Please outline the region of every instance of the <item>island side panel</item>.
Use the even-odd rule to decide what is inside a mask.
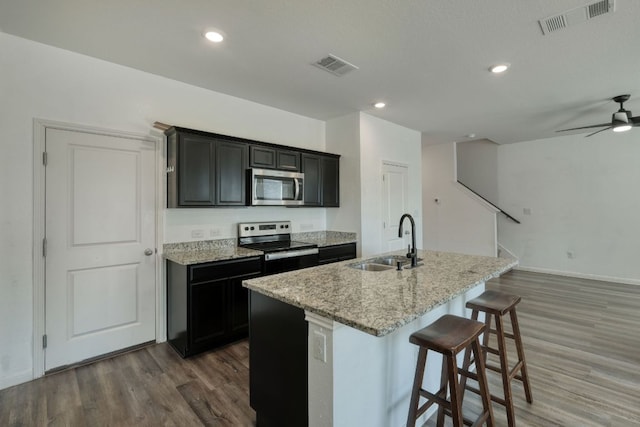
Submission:
[[[257,427],[293,427],[306,426],[308,422],[308,404],[307,381],[308,376],[307,347],[308,326],[304,318],[304,310],[250,290],[250,324],[249,328],[250,376],[250,405],[256,412]]]
[[[383,337],[376,337],[339,323],[307,314],[309,325],[309,427],[345,427],[359,425],[386,427],[400,427],[406,424],[410,394],[417,360],[418,347],[409,343],[409,336],[414,332],[428,325],[444,314],[452,314],[469,317],[471,312],[465,308],[465,303],[483,292],[486,286],[482,283],[446,303],[439,306],[412,322]],[[440,379],[441,356],[430,352],[425,375],[424,386],[432,391],[437,389]],[[326,363],[314,356],[314,340],[319,332],[327,337],[327,356]],[[436,410],[435,406],[422,416],[417,425],[425,422]]]

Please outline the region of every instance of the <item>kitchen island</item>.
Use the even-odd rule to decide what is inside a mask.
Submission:
[[[405,423],[418,348],[408,342],[409,335],[447,313],[465,316],[465,302],[483,292],[486,281],[503,273],[517,265],[517,260],[429,251],[417,251],[423,265],[412,269],[376,271],[364,271],[350,267],[364,260],[354,260],[244,281],[244,286],[250,289],[250,382],[251,406],[256,410],[258,427],[307,425],[314,426],[401,426]],[[434,387],[440,375],[438,359],[432,357],[424,380],[428,386]]]

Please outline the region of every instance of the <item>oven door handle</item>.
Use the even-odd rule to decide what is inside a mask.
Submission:
[[[288,258],[305,256],[310,255],[318,254],[319,252],[318,248],[310,248],[308,249],[294,250],[281,252],[269,253],[265,254],[265,261],[269,261]]]

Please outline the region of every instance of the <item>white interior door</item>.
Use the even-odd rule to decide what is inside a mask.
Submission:
[[[45,135],[47,152],[45,217],[46,239],[45,280],[45,310],[47,345],[45,352],[45,370],[70,364],[155,339],[155,231],[155,143],[128,138],[48,128]]]
[[[383,163],[383,195],[382,199],[383,211],[383,235],[387,247],[387,251],[406,249],[408,240],[406,237],[410,231],[408,227],[408,222],[405,226],[405,234],[402,238],[398,238],[399,221],[402,215],[408,211],[408,166],[387,163]]]

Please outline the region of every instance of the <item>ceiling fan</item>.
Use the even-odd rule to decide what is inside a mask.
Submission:
[[[604,127],[604,128],[585,136],[589,137],[603,131],[610,129],[616,132],[621,132],[629,130],[635,126],[640,126],[640,116],[632,117],[631,111],[624,109],[623,105],[630,97],[629,93],[624,95],[619,95],[612,98],[613,101],[620,104],[620,107],[618,111],[613,113],[611,122],[607,123],[593,125],[566,129],[555,131],[557,132],[561,132],[584,129]]]

